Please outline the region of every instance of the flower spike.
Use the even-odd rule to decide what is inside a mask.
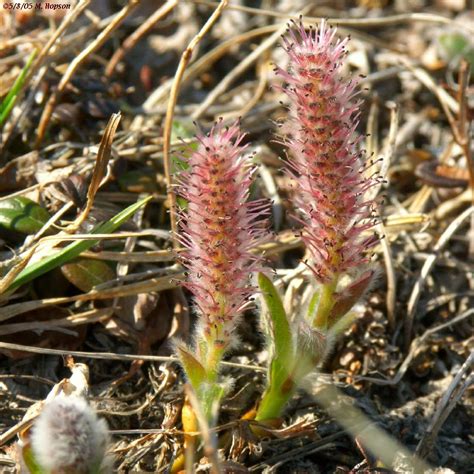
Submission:
[[[375,273],[370,266],[367,251],[377,243],[378,237],[369,234],[375,223],[374,218],[376,203],[367,193],[380,182],[379,177],[366,175],[371,165],[364,162],[364,152],[359,149],[361,138],[356,136],[360,112],[356,89],[357,81],[345,79],[341,74],[342,61],[348,39],[336,39],[335,30],[322,21],[319,28],[306,30],[301,21],[299,25],[294,22],[283,39],[283,47],[290,59],[287,71],[277,67],[276,72],[286,83],[280,88],[287,96],[288,117],[279,128],[281,132],[280,141],[288,150],[287,172],[295,183],[295,206],[299,212],[298,220],[303,225],[300,233],[310,256],[307,264],[315,276],[316,284],[304,314],[295,316],[283,314],[283,305],[274,303],[279,297],[271,282],[260,279],[266,307],[272,324],[267,334],[274,347],[269,369],[267,386],[256,412],[257,421],[270,422],[278,417],[304,377],[322,363],[331,350],[336,336],[354,320],[353,305],[365,294]],[[282,331],[286,317],[290,324],[290,331]]]
[[[360,234],[374,226],[375,201],[364,198],[368,190],[380,182],[377,177],[367,177],[364,173],[365,164],[358,146],[360,138],[354,137],[360,114],[360,102],[355,100],[357,80],[343,80],[340,73],[348,39],[335,39],[335,30],[322,21],[319,29],[306,31],[301,22],[284,37],[283,46],[289,57],[289,71],[277,68],[277,73],[287,82],[283,89],[289,100],[289,117],[283,128],[283,142],[289,150],[288,172],[293,177],[297,187],[295,195],[296,205],[300,212],[300,220],[303,225],[303,239],[312,258],[311,268],[317,280],[324,285],[334,282],[339,276],[367,263],[366,251],[377,242],[377,237],[363,238]]]
[[[199,148],[188,159],[189,170],[180,175],[178,193],[189,202],[186,214],[181,216],[181,233],[179,239],[185,250],[181,257],[182,262],[188,271],[186,286],[194,295],[196,305],[199,309],[201,322],[198,336],[208,343],[221,345],[225,348],[229,347],[235,339],[232,332],[244,307],[255,288],[249,283],[249,275],[260,267],[259,258],[250,250],[262,242],[265,230],[261,218],[267,215],[268,204],[262,201],[248,202],[249,189],[255,169],[252,165],[251,158],[243,155],[247,145],[241,145],[244,137],[237,122],[227,128],[220,120],[208,135],[198,135]]]

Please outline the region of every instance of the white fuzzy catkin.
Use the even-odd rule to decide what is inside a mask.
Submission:
[[[47,403],[33,427],[31,439],[32,449],[36,460],[41,467],[48,472],[67,474],[67,473],[84,474],[96,471],[100,465],[105,467],[98,472],[104,473],[108,471],[104,463],[108,441],[108,429],[105,421],[99,418],[84,398],[72,396],[70,397],[60,396]]]

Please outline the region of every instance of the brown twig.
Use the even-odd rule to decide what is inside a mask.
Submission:
[[[64,328],[97,322],[110,317],[113,313],[113,309],[109,308],[104,308],[102,309],[92,309],[81,313],[73,314],[64,318],[45,321],[37,321],[7,324],[0,326],[0,336],[27,331],[46,331],[71,332],[69,331],[65,331]]]
[[[178,285],[178,281],[184,278],[183,273],[172,273],[171,270],[169,275],[155,278],[151,278],[144,281],[128,284],[121,287],[114,287],[101,290],[92,290],[88,293],[65,297],[47,298],[47,299],[27,301],[22,303],[18,303],[0,308],[0,321],[4,321],[24,312],[42,307],[78,301],[85,301],[106,299],[110,299],[142,293],[165,290],[174,288]]]
[[[55,107],[63,93],[70,80],[80,66],[87,58],[90,55],[103,45],[113,32],[133,10],[137,7],[141,0],[130,0],[126,6],[120,11],[109,25],[101,32],[97,38],[93,41],[71,62],[58,85],[57,89],[50,97],[43,111],[38,128],[35,146],[39,147],[43,139],[49,123],[50,119]]]
[[[164,125],[163,140],[163,157],[165,176],[168,189],[167,190],[170,212],[170,219],[172,234],[172,239],[174,248],[178,248],[177,233],[176,203],[176,196],[173,188],[173,184],[170,155],[171,136],[174,113],[174,109],[176,105],[182,80],[187,66],[192,56],[193,51],[217,20],[225,7],[227,6],[228,0],[222,0],[218,6],[195,37],[191,41],[182,54],[173,80],[173,84],[170,93]]]

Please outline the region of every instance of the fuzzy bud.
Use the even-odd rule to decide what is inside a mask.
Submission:
[[[73,396],[60,396],[46,404],[43,410],[33,426],[31,438],[32,450],[36,461],[44,471],[56,474],[88,474],[92,472],[102,473],[109,472],[106,461],[106,452],[108,441],[108,432],[106,422],[98,417],[84,398]]]

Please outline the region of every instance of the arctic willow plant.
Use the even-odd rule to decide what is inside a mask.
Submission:
[[[266,216],[268,205],[262,201],[248,202],[249,189],[254,171],[250,156],[243,156],[246,146],[240,145],[244,136],[240,131],[238,122],[227,128],[219,121],[206,136],[198,135],[199,148],[188,158],[189,169],[180,175],[177,192],[187,201],[187,210],[181,217],[179,240],[186,250],[179,257],[188,271],[185,286],[192,292],[198,315],[198,323],[191,348],[178,343],[177,351],[188,378],[197,396],[208,422],[212,425],[214,410],[225,390],[225,386],[219,379],[219,364],[227,350],[239,342],[234,330],[241,314],[255,288],[249,282],[250,275],[260,267],[259,257],[250,252],[264,237],[265,227],[261,218]]]
[[[283,46],[289,58],[288,70],[277,68],[276,72],[286,83],[282,89],[287,97],[289,105],[288,119],[281,126],[281,142],[289,149],[287,170],[295,184],[295,203],[300,213],[299,219],[302,225],[302,237],[311,258],[308,264],[318,285],[305,314],[289,319],[285,313],[279,296],[269,279],[260,274],[259,281],[271,319],[269,338],[274,347],[267,388],[257,411],[256,419],[262,421],[279,417],[284,406],[295,390],[301,379],[323,360],[330,350],[335,337],[352,321],[354,316],[350,310],[367,289],[373,277],[366,251],[378,241],[373,233],[364,236],[374,225],[375,203],[367,196],[368,192],[378,181],[377,177],[368,177],[369,164],[365,163],[363,152],[358,151],[360,139],[355,133],[359,118],[359,102],[355,100],[357,81],[344,79],[340,71],[348,39],[335,40],[335,31],[323,21],[317,30],[311,29],[307,32],[301,23],[288,30],[283,39]]]

